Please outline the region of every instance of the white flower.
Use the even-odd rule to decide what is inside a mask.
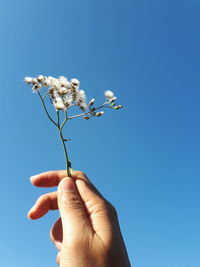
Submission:
[[[88,107],[86,103],[84,102],[83,102],[79,104],[79,107],[84,111],[86,111]]]
[[[66,108],[61,97],[58,97],[54,99],[53,104],[56,110],[65,110]]]
[[[67,93],[68,91],[68,89],[67,88],[62,86],[63,87],[58,88],[58,93],[61,95],[63,95]]]
[[[49,87],[48,93],[49,91],[49,96],[53,99],[58,98],[56,97],[60,97],[57,90],[53,87],[51,87],[50,89]]]
[[[56,88],[57,89],[59,89],[61,86],[61,84],[59,80],[55,78],[52,80],[52,86]]]
[[[72,105],[73,98],[71,94],[69,95],[64,95],[63,97],[63,101],[67,109],[68,108]]]
[[[77,92],[75,96],[75,99],[77,103],[80,102],[85,102],[86,99],[85,92],[84,90],[81,90]]]
[[[39,84],[38,80],[35,78],[32,79],[32,84]]]
[[[104,94],[106,98],[110,100],[111,99],[114,97],[114,93],[112,91],[108,90],[107,91],[106,90]]]
[[[78,98],[82,100],[85,100],[86,96],[85,95],[85,91],[84,90],[80,90],[77,95]]]
[[[51,87],[53,86],[53,83],[55,78],[51,77],[53,76],[50,76],[46,77],[44,82],[44,86]]]
[[[24,81],[29,84],[32,84],[32,91],[34,92],[38,92],[42,87],[42,86],[37,79],[38,78],[26,77],[25,77]]]
[[[76,105],[78,105],[83,111],[87,110],[88,107],[86,103],[85,104],[86,99],[85,92],[84,90],[81,90],[77,92],[75,96],[76,97],[75,101],[76,99]]]
[[[38,82],[43,82],[44,80],[44,76],[43,75],[39,75],[37,78]]]
[[[71,84],[75,86],[79,86],[80,84],[79,80],[74,78],[75,79],[71,79]]]
[[[24,81],[29,84],[30,83],[32,83],[33,78],[31,77],[26,77],[25,76]]]
[[[60,83],[62,87],[69,87],[70,84],[66,77],[62,76],[60,76],[59,79]]]

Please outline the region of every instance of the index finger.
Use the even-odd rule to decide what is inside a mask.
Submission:
[[[58,186],[59,182],[64,178],[67,177],[67,173],[66,170],[58,170],[56,171],[52,171],[44,172],[34,176],[30,177],[30,180],[33,185],[39,187],[51,187]],[[86,176],[83,172],[77,171],[73,171],[72,174],[71,178],[75,179],[79,176],[81,175],[84,180],[88,182],[89,182],[88,178]]]

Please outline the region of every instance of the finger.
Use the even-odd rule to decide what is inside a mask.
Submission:
[[[51,187],[58,186],[59,182],[64,178],[66,177],[66,170],[61,170],[59,171],[50,171],[39,174],[31,177],[30,180],[32,184],[38,187]],[[74,171],[73,170],[71,179],[72,178],[76,180],[76,179],[83,180],[89,183],[90,183],[93,188],[93,191],[97,192],[95,193],[102,197],[98,190],[94,187],[91,182],[86,175],[86,174],[80,171]]]
[[[36,219],[40,218],[46,214],[49,210],[53,210],[58,209],[57,200],[57,192],[51,192],[53,193],[48,193],[43,195],[39,197],[35,204],[31,209],[28,214],[28,218],[32,219]],[[73,173],[73,179],[76,180],[77,185],[84,201],[85,202],[89,201],[97,195],[101,198],[103,198],[95,187],[91,183],[87,177],[83,172],[77,171]],[[51,182],[51,178],[53,182],[58,181],[59,181],[64,178],[65,172],[66,171],[52,171],[50,172],[49,172],[38,175],[38,181],[45,180],[46,178],[44,177],[47,177],[47,181]],[[81,181],[88,183],[88,187],[91,187],[91,193],[85,191],[84,186],[85,188],[84,183],[81,183]],[[92,193],[94,192],[95,194]]]
[[[67,243],[70,242],[71,244],[72,240],[75,240],[80,239],[80,238],[85,231],[89,233],[90,229],[91,231],[91,226],[87,216],[85,210],[84,204],[79,194],[74,181],[72,178],[67,177],[63,179],[60,183],[58,187],[58,204],[62,221],[63,231],[63,243]]]
[[[77,188],[81,197],[85,204],[86,204],[92,200],[94,201],[98,200],[105,201],[104,197],[102,195],[97,189],[90,181],[84,172],[77,171],[73,177],[75,181]]]
[[[114,222],[117,226],[117,214],[115,208],[107,201],[103,198],[103,197],[93,185],[86,180],[84,178],[83,173],[80,173],[77,177],[75,181],[80,196],[84,203],[91,222],[91,226],[92,226],[94,232],[98,234],[98,236],[101,236],[103,240],[109,242],[108,238],[110,238],[112,231],[112,226]]]
[[[96,210],[100,207],[100,204],[104,204],[106,202],[104,198],[90,181],[84,173],[79,171],[74,171],[72,177],[72,179],[76,181],[75,182],[82,200],[85,203],[87,214],[89,214],[97,212]],[[40,218],[50,210],[58,208],[57,203],[57,196],[56,192],[52,193],[46,194],[39,198],[34,206],[29,213],[29,218],[34,219]],[[43,173],[38,175],[38,178],[36,178],[36,184],[40,183],[40,185],[41,180],[43,185],[45,180],[48,183],[52,183],[52,184],[60,182],[63,178],[65,174],[66,171],[51,171],[49,172]],[[47,176],[47,180],[46,179]]]
[[[60,217],[54,224],[51,229],[50,232],[50,238],[51,240],[55,245],[59,251],[61,250],[61,246],[63,239],[63,235],[62,222]]]
[[[67,176],[66,170],[60,170],[58,171],[50,171],[38,174],[31,177],[30,178],[31,183],[35,186],[40,187],[53,187],[58,185],[61,180]],[[82,172],[78,171],[73,171],[72,174],[72,178],[75,179],[78,175],[82,175],[82,178],[88,181],[89,183],[89,180],[86,175]]]
[[[37,219],[45,215],[49,210],[53,210],[58,209],[57,198],[57,192],[52,192],[40,196],[37,200],[33,207],[31,209],[28,214],[28,218],[33,219]]]
[[[58,252],[56,260],[57,264],[60,265],[60,252]]]
[[[61,180],[62,179],[67,176],[66,170],[64,171],[50,171],[38,174],[31,177],[30,178],[31,183],[36,186],[41,187],[50,187],[57,186]]]

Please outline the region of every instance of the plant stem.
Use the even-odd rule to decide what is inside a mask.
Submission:
[[[49,93],[48,91],[43,97],[43,101]]]
[[[58,127],[57,123],[52,119],[47,110],[46,106],[44,102],[44,100],[39,91],[38,90],[38,94],[42,102],[42,104],[46,114],[51,122],[56,126]]]
[[[43,98],[40,93],[39,91],[38,94],[40,98],[45,112],[50,121],[57,127],[59,131],[59,135],[62,143],[65,157],[66,161],[66,166],[67,176],[71,177],[71,162],[69,160],[68,156],[65,142],[63,137],[62,130],[64,126],[68,119],[67,115],[67,111],[65,111],[65,118],[61,126],[60,125],[60,114],[58,109],[57,114],[57,123],[53,120],[48,112],[45,104],[44,99],[46,96],[46,94],[44,98]]]
[[[88,112],[76,115],[69,117],[68,116],[68,120],[80,117],[85,116],[92,114],[94,113],[90,111]],[[111,107],[106,105],[102,105],[98,107],[94,110],[94,111],[98,110],[102,108],[109,108],[114,109]]]
[[[66,110],[65,113],[65,118],[61,126],[61,130],[62,130],[64,126],[68,119],[67,112]]]
[[[57,115],[57,123],[59,129],[60,127],[60,115],[59,110],[56,111]]]
[[[63,147],[66,163],[66,166],[67,176],[71,177],[71,162],[69,161],[66,145],[63,137],[62,130],[64,126],[68,119],[67,115],[67,111],[65,111],[65,118],[61,126],[60,125],[60,115],[58,110],[57,112],[58,124],[59,134]]]
[[[77,115],[69,117],[68,120],[79,117],[84,116],[90,114],[90,112],[86,113],[84,113]]]

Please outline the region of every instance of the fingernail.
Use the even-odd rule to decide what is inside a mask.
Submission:
[[[60,188],[61,192],[75,192],[76,190],[74,182],[72,178],[66,177],[68,178],[65,178],[61,181],[59,185],[59,190]]]
[[[35,209],[35,205],[29,210],[28,214],[31,214]]]
[[[27,215],[28,218],[31,219],[32,219],[31,216],[32,210],[33,212],[33,206],[29,211]]]
[[[30,181],[33,183],[35,179],[36,179],[38,175],[35,175],[30,177]]]
[[[57,241],[54,241],[54,243],[58,250],[59,252],[61,249],[61,242]]]

